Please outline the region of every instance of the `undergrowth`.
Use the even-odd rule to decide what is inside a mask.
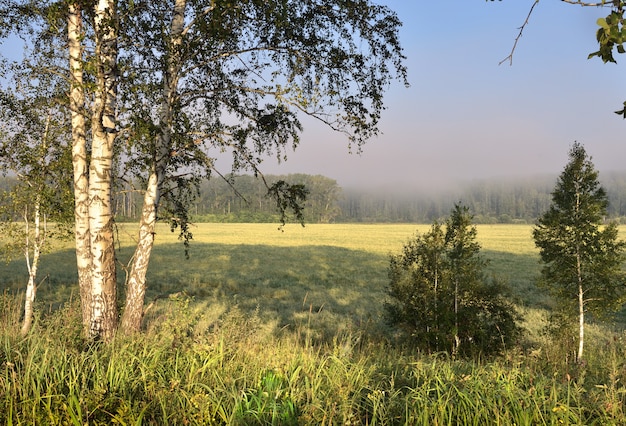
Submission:
[[[587,365],[570,364],[557,347],[512,348],[499,358],[466,360],[452,359],[444,354],[421,354],[367,334],[366,330],[350,329],[323,341],[307,340],[306,323],[297,330],[270,327],[253,312],[243,311],[234,304],[214,313],[182,294],[163,302],[147,325],[145,333],[130,337],[119,336],[109,345],[86,343],[80,336],[80,308],[74,303],[46,315],[39,315],[32,333],[25,338],[19,337],[19,301],[7,294],[0,298],[0,424],[139,425],[321,425],[325,424],[380,425],[439,425],[626,424],[625,402],[624,335],[614,334],[609,339],[598,332]]]

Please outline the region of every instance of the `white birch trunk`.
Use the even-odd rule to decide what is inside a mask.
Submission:
[[[25,256],[29,276],[26,290],[24,306],[24,317],[20,335],[25,336],[29,332],[32,326],[34,305],[36,297],[36,280],[41,250],[42,250],[45,239],[46,230],[45,218],[43,223],[44,229],[42,234],[41,227],[40,209],[41,205],[40,200],[40,196],[38,193],[34,207],[34,231],[32,249],[32,262],[30,255],[30,228],[29,224],[28,211],[26,210],[24,215],[26,236],[25,249]]]
[[[32,326],[34,305],[37,292],[36,281],[40,255],[44,245],[47,234],[47,224],[44,216],[42,225],[41,216],[41,205],[43,185],[45,185],[45,165],[41,169],[41,176],[33,182],[29,182],[29,185],[34,186],[36,190],[35,199],[33,209],[33,222],[34,227],[32,241],[32,261],[31,258],[31,236],[30,221],[28,207],[25,207],[24,215],[25,233],[25,248],[24,253],[29,276],[26,289],[24,308],[24,318],[21,330],[21,334],[24,336],[29,332]],[[41,151],[45,153],[48,149],[48,138],[50,127],[51,117],[49,114],[46,121],[44,133],[41,140]]]
[[[584,336],[584,294],[582,285],[579,286],[579,295],[578,293],[579,301],[579,337],[578,358],[577,356],[578,362],[581,362],[583,358]]]
[[[108,341],[113,337],[117,324],[117,313],[116,276],[114,242],[112,202],[112,177],[113,149],[116,133],[115,127],[116,77],[116,25],[115,2],[111,0],[100,0],[96,5],[95,26],[95,55],[97,63],[96,90],[92,115],[92,150],[89,171],[89,225],[92,268],[91,285],[91,302],[89,334],[91,338]]]
[[[171,54],[168,59],[167,68],[164,78],[164,97],[160,113],[160,131],[156,141],[156,160],[152,167],[144,197],[140,225],[138,241],[127,282],[126,302],[122,318],[121,327],[124,332],[130,334],[140,330],[143,315],[146,285],[146,275],[154,242],[158,207],[167,164],[170,155],[171,139],[173,123],[173,106],[176,100],[180,69],[180,57],[179,50],[182,43],[182,38],[186,0],[176,0],[171,26]]]
[[[581,362],[583,358],[584,338],[584,292],[582,272],[582,266],[580,252],[577,246],[576,260],[577,264],[578,292],[579,321],[579,343],[577,355],[577,361]]]
[[[579,343],[577,355],[577,361],[580,363],[583,359],[584,337],[584,292],[582,268],[581,252],[580,247],[577,242],[576,251],[576,262],[578,286],[578,296],[579,318]],[[576,195],[575,210],[577,215],[580,211],[580,184],[576,181],[575,186]]]
[[[69,52],[70,86],[69,101],[71,114],[72,142],[73,181],[75,205],[75,240],[78,276],[84,334],[88,335],[91,316],[91,261],[88,198],[89,194],[88,169],[86,142],[86,131],[84,111],[85,99],[83,84],[83,73],[81,37],[83,36],[81,11],[78,5],[70,3],[68,17],[68,46]]]

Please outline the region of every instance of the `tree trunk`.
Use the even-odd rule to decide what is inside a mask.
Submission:
[[[176,0],[171,25],[170,54],[163,80],[163,88],[164,94],[160,114],[160,131],[156,141],[155,161],[153,165],[144,197],[140,224],[139,237],[127,283],[126,301],[121,323],[123,332],[129,334],[139,331],[141,327],[146,287],[146,275],[154,242],[157,214],[166,167],[169,161],[173,123],[173,110],[177,95],[177,89],[180,71],[180,49],[184,25],[184,14],[187,0]]]
[[[436,351],[439,351],[439,329],[438,306],[438,287],[439,279],[438,281],[439,276],[438,271],[439,273],[439,256],[435,254],[435,258],[434,266],[435,270],[434,283],[434,318],[435,336],[436,340],[435,347]]]
[[[579,300],[579,338],[578,357],[577,355],[578,362],[581,362],[583,358],[584,336],[584,294],[582,284],[579,287],[579,292],[578,296]]]
[[[68,36],[70,79],[70,88],[69,101],[71,114],[73,179],[75,206],[75,241],[79,287],[84,335],[88,337],[91,318],[91,261],[88,198],[88,192],[89,188],[84,109],[85,97],[83,85],[82,54],[81,40],[82,36],[82,26],[81,11],[78,5],[70,3],[68,17]]]
[[[158,202],[160,187],[158,173],[152,173],[149,179],[144,198],[144,202],[140,222],[139,237],[132,261],[131,270],[128,276],[126,287],[126,300],[121,322],[122,331],[127,334],[131,334],[140,330],[143,316],[143,311],[146,287],[146,274],[154,241],[156,221],[156,210]]]
[[[583,359],[584,335],[584,293],[582,269],[581,250],[579,243],[576,243],[576,262],[578,286],[579,323],[579,345],[577,355],[577,361],[580,363]],[[577,180],[575,183],[575,195],[576,199],[575,204],[575,214],[578,215],[581,209],[580,190],[580,184]]]
[[[25,254],[29,276],[26,290],[24,308],[24,318],[21,330],[21,335],[24,336],[29,332],[32,326],[34,304],[36,297],[36,278],[41,250],[45,236],[45,228],[43,235],[41,232],[40,209],[40,195],[38,195],[34,207],[34,225],[33,248],[32,263],[30,256],[30,234],[28,212],[25,212],[24,220],[25,220],[26,235]]]
[[[458,302],[459,284],[457,279],[455,277],[454,288],[454,312],[455,322],[454,341],[453,354],[455,357],[458,353],[458,350],[460,346],[459,327],[458,314],[458,310],[459,306]]]
[[[89,226],[92,269],[91,284],[91,301],[89,334],[91,338],[108,341],[113,337],[117,324],[117,294],[112,205],[112,177],[113,145],[115,140],[116,64],[117,51],[116,40],[116,23],[115,2],[111,0],[100,0],[96,6],[95,29],[95,56],[97,63],[96,89],[92,114],[92,148],[89,172]]]
[[[579,320],[579,344],[577,356],[577,361],[581,362],[583,358],[584,336],[584,292],[582,272],[582,265],[580,251],[579,247],[577,247],[577,252],[576,257],[577,267],[578,289]]]

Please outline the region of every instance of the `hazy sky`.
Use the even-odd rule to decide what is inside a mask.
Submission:
[[[395,185],[423,188],[434,187],[435,183],[450,185],[477,178],[505,178],[560,173],[566,163],[569,147],[576,140],[583,144],[600,173],[626,170],[626,121],[613,113],[626,101],[626,55],[617,55],[618,64],[603,64],[599,58],[587,59],[589,53],[597,50],[595,39],[597,17],[608,15],[610,9],[575,6],[556,0],[541,0],[535,8],[516,50],[512,66],[498,63],[508,55],[534,0],[487,1],[483,0],[373,0],[394,9],[403,23],[400,36],[407,60],[410,89],[395,81],[385,98],[386,107],[380,125],[383,134],[367,143],[361,155],[348,154],[347,139],[314,122],[306,121],[301,143],[296,152],[289,153],[287,162],[278,165],[270,158],[261,166],[265,173],[279,174],[296,173],[321,174],[335,179],[343,186],[387,187]]]
[[[561,172],[566,163],[569,147],[576,140],[583,144],[600,172],[626,170],[626,121],[613,113],[626,99],[626,55],[617,56],[618,64],[603,64],[599,58],[587,59],[589,53],[596,50],[595,35],[597,18],[608,14],[609,10],[569,5],[557,0],[543,0],[536,6],[515,53],[512,66],[498,63],[509,54],[519,29],[535,0],[509,0],[490,2],[483,0],[449,0],[445,2],[418,0],[379,0],[397,12],[403,23],[401,39],[406,55],[411,87],[407,89],[398,82],[391,87],[386,98],[386,107],[380,127],[383,134],[365,145],[363,155],[348,154],[346,139],[312,123],[306,123],[301,145],[286,162],[277,167],[269,160],[264,166],[265,172],[322,174],[335,179],[343,186],[363,185],[386,186],[402,182],[411,186],[426,187],[437,182],[454,183],[476,178],[511,177]]]

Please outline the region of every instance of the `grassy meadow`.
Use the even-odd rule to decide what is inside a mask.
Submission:
[[[429,225],[288,225],[280,232],[275,224],[197,224],[188,260],[176,234],[160,226],[149,272],[145,332],[141,336],[119,337],[110,345],[87,344],[80,336],[74,253],[71,242],[58,243],[42,260],[39,277],[48,276],[38,290],[38,319],[30,336],[19,338],[20,294],[27,277],[23,259],[0,266],[0,403],[0,424],[370,424],[502,424],[625,424],[626,353],[622,323],[589,325],[586,365],[573,364],[568,342],[552,343],[541,332],[551,302],[533,286],[540,268],[529,225],[478,225],[478,238],[491,273],[510,282],[512,297],[525,319],[526,338],[495,360],[454,360],[442,354],[419,354],[402,345],[382,319],[389,253],[398,252],[413,233],[426,231]],[[131,224],[120,224],[118,258],[122,267],[132,254],[135,229]]]

